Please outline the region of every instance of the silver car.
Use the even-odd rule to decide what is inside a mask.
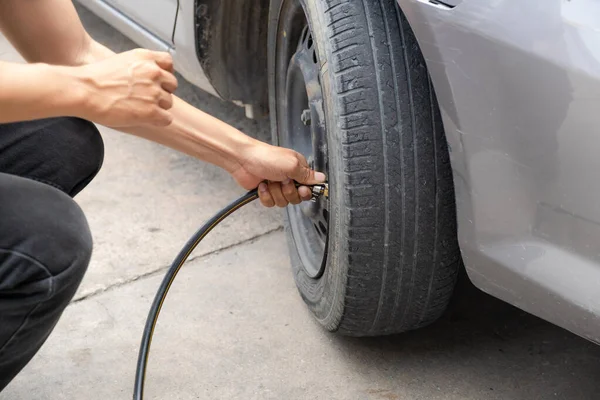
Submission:
[[[464,264],[470,280],[481,290],[600,344],[600,1],[591,0],[79,0],[85,6],[143,47],[172,52],[178,72],[201,89],[244,107],[249,118],[270,118],[273,142],[302,152],[317,169],[328,173],[330,198],[286,208],[284,215],[294,278],[300,294],[313,314],[326,329],[353,336],[384,335],[415,329],[432,323],[443,313],[454,291],[457,274]]]

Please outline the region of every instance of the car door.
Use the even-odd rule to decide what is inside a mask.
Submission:
[[[117,9],[128,18],[145,29],[158,38],[167,43],[171,43],[176,16],[178,0],[104,0],[110,5]]]

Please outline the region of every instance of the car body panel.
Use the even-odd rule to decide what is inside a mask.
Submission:
[[[568,1],[558,0],[463,0],[454,8],[417,0],[398,0],[422,48],[440,104],[449,143],[456,190],[460,246],[469,278],[481,289],[516,306],[596,342],[600,342],[600,158],[600,4],[593,0]]]
[[[195,22],[194,13],[194,0],[179,0],[179,12],[176,13],[177,17],[171,23],[172,36],[166,40],[162,40],[152,32],[127,16],[118,9],[102,0],[77,0],[77,2],[101,18],[141,47],[159,51],[167,51],[172,54],[176,70],[187,80],[201,89],[218,97],[218,94],[208,80],[200,64],[196,54],[194,26]]]
[[[138,24],[127,16],[111,5],[101,0],[77,0],[77,2],[105,21],[140,46],[149,49],[159,51],[168,51],[172,48],[172,44],[168,41],[162,40],[145,28]]]
[[[117,9],[138,25],[142,26],[163,41],[171,41],[176,16],[178,0],[105,0],[106,3]]]
[[[209,81],[199,61],[196,49],[196,25],[195,13],[204,11],[200,8],[195,11],[195,0],[179,0],[179,11],[177,17],[177,21],[174,32],[174,46],[176,51],[174,53],[174,62],[178,71],[190,82],[203,90],[220,97]]]

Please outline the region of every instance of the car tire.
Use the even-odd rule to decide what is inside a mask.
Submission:
[[[321,267],[308,268],[308,261],[318,252],[308,239],[302,239],[307,226],[294,230],[293,222],[299,206],[286,207],[284,220],[294,279],[300,294],[316,319],[328,330],[351,336],[372,336],[398,333],[426,326],[436,320],[445,310],[454,289],[460,261],[460,254],[456,234],[455,202],[451,167],[444,130],[433,87],[416,39],[404,16],[394,0],[273,0],[270,6],[268,44],[270,110],[273,139],[276,144],[294,148],[296,131],[303,131],[294,121],[302,116],[292,113],[296,99],[289,94],[293,91],[292,60],[295,55],[313,48],[317,74],[316,81],[305,74],[304,79],[320,85],[322,100],[308,98],[314,126],[310,127],[314,145],[315,130],[321,130],[323,141],[314,153],[326,148],[326,159],[314,167],[326,171],[330,186],[325,215],[313,224],[319,234],[319,225],[327,227]],[[296,149],[307,155],[310,150]],[[313,89],[307,85],[307,93]]]

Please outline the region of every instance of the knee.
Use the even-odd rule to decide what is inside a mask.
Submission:
[[[88,160],[88,168],[93,171],[99,169],[102,165],[104,157],[104,144],[100,133],[95,124],[89,121],[78,118],[70,118],[69,120],[74,126],[73,130],[76,134],[81,143],[76,147],[81,153],[85,155]]]
[[[47,201],[45,206],[48,211],[39,217],[34,233],[31,233],[32,243],[37,259],[45,264],[53,276],[65,275],[78,283],[83,278],[91,257],[93,248],[93,240],[87,220],[79,205],[71,198],[58,191],[48,188]]]
[[[64,193],[50,186],[24,179],[14,178],[11,187],[12,196],[8,196],[0,191],[0,204],[3,204],[1,214],[4,226],[10,227],[10,234],[0,236],[0,248],[12,253],[35,261],[35,267],[28,267],[31,271],[25,271],[25,280],[40,280],[42,276],[56,278],[56,284],[71,287],[73,293],[85,274],[92,254],[93,242],[88,223],[83,212],[74,200]]]
[[[51,234],[53,238],[52,242],[46,251],[39,249],[41,255],[37,256],[44,261],[53,276],[64,275],[70,282],[78,285],[85,273],[90,261],[93,249],[93,241],[90,229],[85,215],[75,201],[59,192],[59,196],[55,199],[56,203],[56,209],[60,210],[62,214],[47,215],[41,225],[41,230],[37,236],[40,240],[44,240]],[[56,220],[57,215],[61,216]]]
[[[78,177],[74,182],[69,194],[74,196],[82,190],[96,175],[102,166],[104,158],[104,143],[100,133],[94,124],[86,120],[75,118],[68,118],[65,123],[71,126],[66,129],[73,133],[69,138],[69,144],[67,145],[71,151],[68,152],[70,159],[68,162],[77,173]]]

